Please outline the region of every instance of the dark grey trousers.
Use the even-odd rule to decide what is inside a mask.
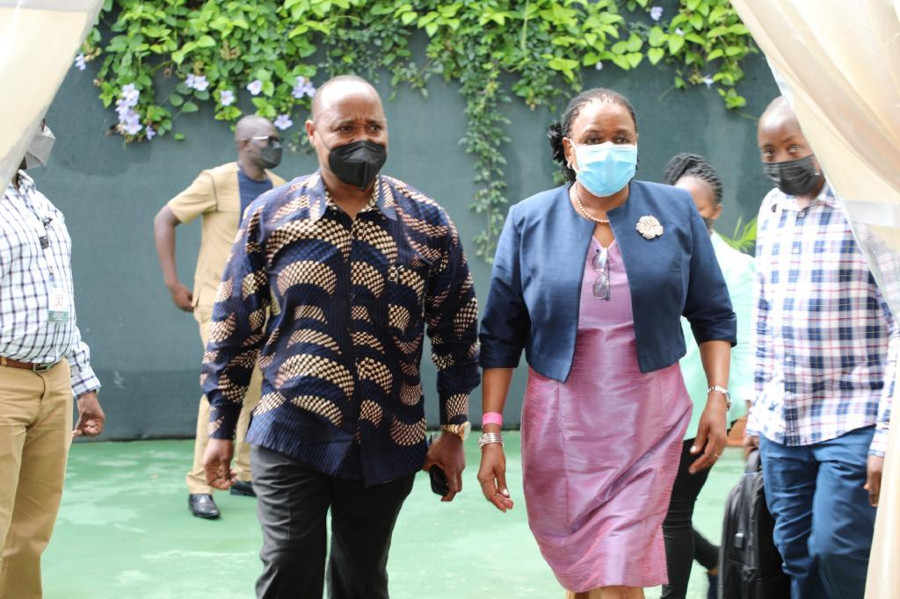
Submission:
[[[388,599],[388,578],[386,568],[393,529],[403,502],[411,491],[415,474],[367,489],[361,482],[334,479],[311,469],[289,456],[254,445],[250,450],[254,487],[258,500],[258,517],[263,531],[263,545],[260,555],[264,569],[256,584],[257,598],[262,599],[319,599],[323,596],[327,549],[326,514],[331,509],[331,550],[327,566],[329,599]]]

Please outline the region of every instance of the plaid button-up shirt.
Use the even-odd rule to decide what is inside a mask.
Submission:
[[[759,211],[756,261],[758,278],[755,293],[753,343],[756,359],[754,380],[756,397],[747,428],[749,434],[760,434],[773,441],[790,446],[808,445],[832,439],[859,428],[878,425],[869,453],[884,456],[900,333],[898,326],[878,288],[846,218],[827,184],[816,199],[801,210],[795,199],[774,188],[765,198]]]
[[[38,190],[30,177],[19,170],[18,185],[8,185],[0,202],[0,356],[28,363],[50,364],[67,357],[71,371],[71,382],[75,396],[100,388],[100,384],[91,367],[89,347],[82,341],[75,317],[73,286],[70,262],[71,244],[62,213]],[[51,290],[55,286],[61,288],[68,301],[68,319],[64,322],[52,322],[49,318],[49,305]]]

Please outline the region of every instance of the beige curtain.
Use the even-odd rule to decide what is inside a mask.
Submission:
[[[93,25],[102,4],[102,0],[0,0],[0,102],[0,190],[5,189],[7,182],[18,167],[31,138],[73,62],[78,49]]]
[[[781,88],[794,107],[804,131],[848,215],[874,273],[896,316],[900,317],[900,17],[900,0],[731,0],[767,58]],[[894,420],[886,463],[866,594],[867,599],[900,597],[900,456],[897,455],[900,432],[900,417]],[[900,414],[900,405],[894,405],[895,413]]]

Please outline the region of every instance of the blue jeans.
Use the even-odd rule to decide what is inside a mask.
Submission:
[[[863,487],[866,481],[868,451],[874,432],[874,426],[852,431],[838,438],[807,446],[789,447],[761,437],[760,444],[767,505],[775,520],[774,541],[784,560],[784,570],[791,578],[793,599],[861,599],[864,595],[867,570],[876,510],[869,505],[868,495]]]

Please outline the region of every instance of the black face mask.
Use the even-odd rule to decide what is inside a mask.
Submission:
[[[821,179],[821,172],[816,171],[813,162],[813,155],[796,160],[774,163],[763,163],[763,170],[766,177],[784,193],[793,196],[803,196],[812,191]]]
[[[343,183],[357,187],[362,190],[366,189],[379,172],[386,161],[387,151],[385,146],[366,140],[361,140],[330,149],[329,166],[332,171]]]
[[[259,159],[261,166],[266,169],[272,169],[279,165],[282,159],[283,148],[280,142],[276,142],[260,148]]]

